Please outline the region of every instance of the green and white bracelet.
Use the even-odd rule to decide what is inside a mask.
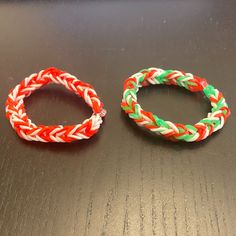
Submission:
[[[208,84],[206,80],[188,73],[176,70],[164,70],[156,68],[148,68],[150,69],[145,69],[129,77],[124,83],[123,99],[121,105],[122,109],[140,126],[144,127],[151,131],[161,135],[173,141],[178,141],[180,140],[188,142],[200,141],[205,139],[214,132],[222,128],[230,114],[230,111],[224,97],[221,92],[220,92],[211,85]],[[212,107],[211,111],[206,118],[201,119],[199,122],[193,125],[185,125],[169,121],[165,121],[149,111],[144,111],[137,101],[137,93],[140,87],[146,86],[150,84],[156,84],[177,85],[193,92],[197,92],[202,91],[210,101]]]

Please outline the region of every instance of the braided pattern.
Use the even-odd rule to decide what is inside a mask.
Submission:
[[[49,68],[41,71],[37,74],[33,74],[26,78],[12,90],[8,96],[6,103],[6,115],[12,126],[16,131],[20,137],[29,141],[54,142],[69,142],[82,139],[88,139],[97,132],[102,122],[102,118],[105,114],[105,110],[103,109],[103,105],[92,86],[79,80],[74,76],[66,72],[53,68]],[[38,126],[31,122],[26,113],[23,99],[28,96],[37,89],[38,89],[52,82],[63,85],[68,89],[84,99],[87,104],[92,108],[93,112],[92,116],[81,124],[66,126],[59,125],[53,126],[48,126],[40,125]]]
[[[230,113],[228,106],[221,92],[220,92],[212,86],[207,84],[206,80],[193,75],[189,73],[185,73],[181,71],[173,70],[164,70],[156,68],[148,68],[150,69],[145,69],[133,75],[124,82],[124,87],[123,98],[121,104],[122,109],[128,114],[130,118],[134,120],[138,125],[146,128],[173,141],[177,141],[181,140],[187,142],[200,141],[206,138],[216,131],[222,128]],[[210,101],[212,107],[211,111],[206,118],[203,119],[194,125],[185,125],[162,120],[152,113],[143,110],[137,101],[137,93],[140,87],[146,86],[150,84],[156,84],[177,85],[193,92],[203,91],[203,92]]]

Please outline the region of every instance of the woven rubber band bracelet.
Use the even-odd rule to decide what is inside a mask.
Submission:
[[[100,100],[92,86],[79,80],[74,76],[68,73],[55,68],[50,68],[41,71],[37,74],[33,74],[26,78],[12,90],[8,96],[6,103],[6,115],[12,126],[20,137],[29,141],[52,142],[69,142],[82,139],[87,139],[94,135],[98,130],[102,122],[102,118],[106,113],[103,108],[103,104]],[[83,98],[88,105],[92,108],[93,112],[92,116],[81,124],[66,126],[59,125],[49,126],[40,125],[38,126],[31,122],[26,113],[23,99],[28,96],[37,89],[38,89],[52,82],[63,85],[70,91]]]
[[[221,92],[220,92],[211,85],[208,85],[206,80],[185,72],[174,70],[164,70],[156,68],[151,68],[147,69],[144,69],[128,78],[124,83],[123,98],[121,104],[122,109],[140,126],[144,127],[155,133],[163,136],[173,141],[177,141],[181,140],[187,142],[200,141],[206,138],[216,131],[222,128],[227,119],[230,114],[230,111],[224,97]],[[185,125],[162,120],[152,113],[143,110],[137,101],[137,93],[140,87],[146,86],[150,84],[156,84],[177,85],[193,92],[203,91],[203,92],[210,101],[212,107],[211,111],[206,118],[203,119],[194,125]]]

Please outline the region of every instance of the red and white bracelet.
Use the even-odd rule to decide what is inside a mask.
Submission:
[[[55,68],[49,68],[39,72],[38,74],[33,74],[26,78],[11,91],[6,102],[6,115],[12,126],[20,137],[29,141],[52,142],[71,142],[76,140],[87,139],[94,135],[98,130],[103,121],[102,120],[106,113],[105,109],[103,109],[103,104],[91,85],[83,82],[72,75],[68,73]],[[92,108],[93,112],[92,116],[81,124],[71,125],[68,126],[58,125],[53,126],[39,125],[34,124],[28,117],[26,113],[23,99],[28,96],[37,89],[38,89],[52,82],[63,85],[68,89],[84,99],[87,104]]]

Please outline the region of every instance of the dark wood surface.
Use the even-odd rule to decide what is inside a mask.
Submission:
[[[16,2],[0,1],[0,100],[1,104],[0,175],[0,236],[18,236],[40,235],[44,236],[107,235],[111,236],[128,235],[168,235],[231,236],[236,235],[236,179],[235,118],[234,114],[235,102],[236,10],[236,1],[187,0],[179,1],[70,1],[60,2],[22,1]],[[172,143],[153,136],[141,130],[127,118],[120,108],[123,81],[130,75],[146,67],[160,67],[166,69],[179,69],[204,77],[217,88],[223,92],[232,110],[232,115],[223,130],[218,132],[204,142],[187,144],[183,143]],[[65,144],[47,144],[22,141],[12,129],[5,117],[4,104],[9,90],[30,74],[51,66],[65,70],[92,84],[104,102],[108,113],[100,132],[90,140]],[[49,85],[25,100],[27,112],[36,124],[77,124],[90,115],[91,111],[82,100],[60,86]],[[142,89],[139,94],[139,101],[146,110],[150,110],[165,119],[183,123],[194,123],[206,115],[210,108],[209,103],[199,94],[193,94],[182,89],[162,86]]]

